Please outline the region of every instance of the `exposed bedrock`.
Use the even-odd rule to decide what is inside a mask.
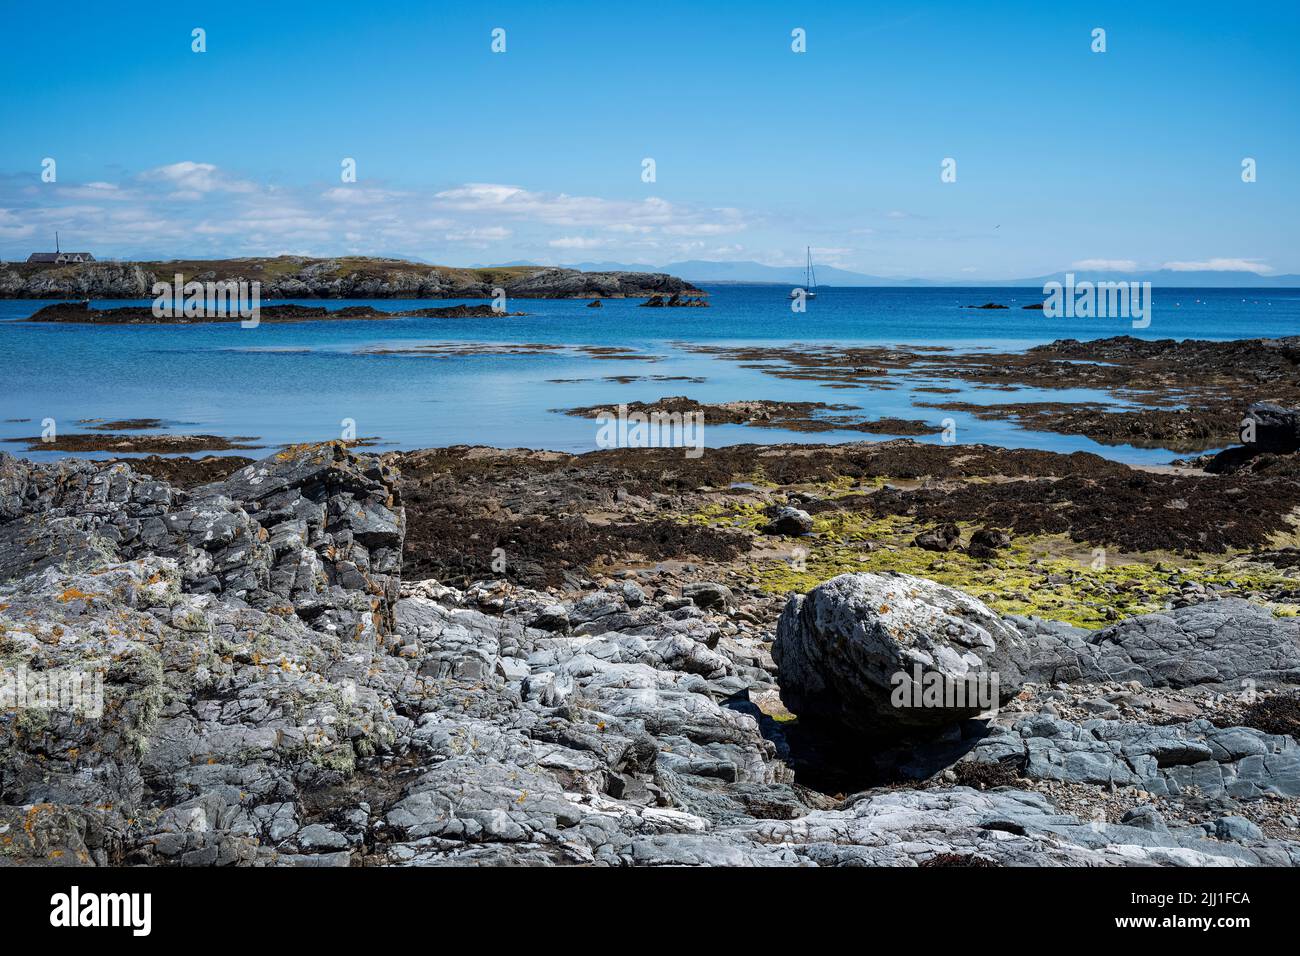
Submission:
[[[260,299],[343,298],[494,298],[497,288],[515,298],[573,298],[707,295],[688,282],[669,274],[620,271],[592,272],[538,266],[491,269],[462,269],[395,260],[347,257],[320,259],[287,256],[270,259],[196,260],[129,263],[92,262],[51,267],[0,263],[0,298],[59,299],[153,298],[156,281],[174,282],[175,275],[182,272],[185,282],[260,283]]]
[[[890,667],[961,676],[999,674],[999,701],[1036,681],[1115,681],[1155,689],[1295,679],[1295,622],[1260,618],[1253,606],[1225,601],[1139,618],[1098,633],[996,615],[970,596],[914,577],[859,575],[835,579],[790,603],[779,626],[779,677],[764,627],[734,627],[747,614],[744,592],[706,580],[678,593],[647,592],[629,579],[577,590],[532,591],[498,580],[455,589],[434,581],[400,582],[406,516],[390,469],[337,443],[293,448],[237,469],[222,481],[184,490],[116,463],[0,461],[0,668],[31,683],[77,673],[101,681],[97,713],[30,703],[0,709],[0,863],[328,865],[382,864],[817,865],[1227,865],[1300,862],[1300,848],[1251,808],[1299,793],[1294,738],[1249,727],[1107,719],[1005,709],[990,721],[962,720],[964,747],[924,787],[828,796],[795,780],[791,735],[756,705],[784,694],[793,711],[875,732],[889,720],[899,742],[912,733],[948,734],[970,707],[899,717],[888,701]],[[1090,800],[1123,785],[1172,796],[1202,792],[1221,802],[1201,827],[1150,808],[1103,821],[1031,787],[1080,787]],[[941,777],[954,770],[1010,780],[984,792]]]
[[[1098,719],[1077,723],[1044,714],[993,723],[989,735],[977,742],[966,759],[986,763],[1012,762],[1026,778],[1105,786],[1137,786],[1149,793],[1164,796],[1193,792],[1203,799],[1253,800],[1263,797],[1300,797],[1300,747],[1291,736],[1273,735],[1248,727],[1220,728],[1206,720],[1195,720],[1181,726],[1156,726],[1138,722]]]
[[[798,715],[877,737],[953,724],[1016,696],[1024,682],[1134,682],[1141,686],[1180,688],[1216,684],[1231,692],[1258,683],[1300,683],[1300,619],[1275,617],[1267,609],[1240,599],[1212,601],[1135,617],[1095,632],[1047,622],[1000,616],[966,593],[909,575],[857,573],[838,576],[803,595],[792,595],[780,619],[773,649],[784,701]],[[972,702],[971,692],[981,689],[994,695]]]
[[[2,454],[0,460],[0,579],[52,567],[87,570],[101,564],[149,557],[174,558],[186,592],[210,593],[273,613],[291,612],[313,629],[371,643],[392,630],[392,607],[399,589],[404,515],[391,485],[393,476],[375,457],[351,455],[340,442],[292,448],[235,471],[227,479],[186,492],[134,472],[128,466],[69,460],[40,466]]]

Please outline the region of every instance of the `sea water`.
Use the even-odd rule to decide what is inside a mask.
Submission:
[[[22,322],[46,302],[0,299],[0,439],[41,434],[41,422],[52,418],[61,434],[83,431],[80,419],[158,418],[166,431],[252,437],[262,446],[338,438],[351,422],[357,437],[374,438],[380,450],[469,444],[585,451],[597,447],[598,422],[561,414],[557,409],[685,395],[703,402],[761,399],[859,405],[862,419],[886,416],[933,421],[936,434],[917,440],[938,442],[942,419],[954,419],[957,440],[1067,452],[1082,450],[1133,463],[1164,463],[1175,455],[1169,450],[1098,444],[1084,437],[1024,430],[1010,423],[917,406],[919,402],[1115,401],[1062,380],[1059,389],[992,390],[966,387],[952,395],[916,393],[917,382],[896,378],[894,390],[830,388],[820,382],[778,378],[740,362],[688,350],[690,345],[913,345],[1012,352],[1062,338],[1136,337],[1226,339],[1300,334],[1300,290],[1155,289],[1150,327],[1135,330],[1126,318],[1050,318],[1021,306],[1042,301],[1041,289],[822,288],[803,313],[792,312],[786,287],[767,285],[708,285],[710,308],[641,308],[639,300],[605,300],[600,310],[583,300],[510,300],[508,307],[528,315],[465,319],[416,318],[259,324],[95,325]],[[804,432],[706,423],[705,444],[863,441],[889,438],[852,431]],[[513,344],[563,346],[514,354],[398,354],[390,351],[451,343],[458,347]],[[464,300],[295,301],[332,308],[363,304],[390,311],[453,305]],[[582,346],[630,348],[633,359],[599,359],[581,350]],[[38,458],[60,458],[60,452],[23,452],[24,445],[0,442],[0,448]],[[962,308],[987,302],[1006,304],[1006,311]],[[150,303],[95,301],[97,308]],[[654,378],[703,378],[702,383]]]

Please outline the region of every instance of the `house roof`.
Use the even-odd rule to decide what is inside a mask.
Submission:
[[[82,252],[59,252],[57,253],[34,253],[30,255],[27,260],[28,263],[54,263],[62,259],[76,258],[93,259],[90,253]]]

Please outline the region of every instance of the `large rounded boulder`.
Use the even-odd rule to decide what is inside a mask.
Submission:
[[[889,736],[937,729],[997,707],[1017,694],[1024,676],[1025,642],[1016,628],[969,594],[925,579],[903,574],[843,574],[802,595],[793,595],[782,613],[773,650],[783,701],[799,718],[822,722],[871,736]]]

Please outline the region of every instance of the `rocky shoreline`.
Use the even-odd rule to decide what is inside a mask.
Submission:
[[[259,283],[261,299],[342,298],[377,299],[493,298],[501,288],[509,298],[556,298],[693,297],[691,304],[702,304],[706,293],[682,279],[663,273],[617,272],[585,272],[569,269],[529,266],[466,269],[428,265],[401,260],[354,257],[316,259],[294,256],[269,258],[51,264],[0,263],[0,298],[33,299],[151,299],[155,282],[174,283],[178,274],[184,282]]]
[[[1300,480],[1294,467],[1240,468],[1225,474],[1144,473],[1096,456],[898,442],[715,449],[694,461],[666,449],[625,449],[581,455],[459,447],[373,456],[335,443],[287,448],[261,460],[218,458],[36,464],[0,454],[0,662],[8,673],[102,675],[102,716],[31,707],[0,711],[0,864],[361,865],[1289,865],[1300,863],[1300,567]],[[943,690],[996,676],[993,714],[946,698],[899,705],[892,675],[923,673]]]
[[[350,306],[337,309],[291,304],[260,306],[257,317],[258,322],[283,323],[317,321],[383,320],[401,318],[498,318],[504,316],[523,316],[525,312],[499,312],[487,305],[434,307],[411,310],[388,311],[366,306]],[[24,321],[33,322],[82,323],[105,325],[134,324],[187,324],[217,322],[241,322],[247,319],[232,308],[227,314],[175,315],[158,315],[151,307],[129,306],[104,309],[92,308],[88,299],[80,302],[59,302],[40,309]]]
[[[905,346],[839,347],[821,346],[743,347],[688,345],[688,350],[746,364],[778,378],[815,381],[832,388],[889,391],[904,388],[920,394],[952,394],[958,382],[965,387],[1011,393],[1024,390],[1096,389],[1106,394],[1103,402],[1008,402],[987,404],[947,400],[921,402],[920,407],[971,414],[988,419],[1007,420],[1030,430],[1083,435],[1100,443],[1160,447],[1189,452],[1219,448],[1238,441],[1243,409],[1261,396],[1290,407],[1300,404],[1300,337],[1219,341],[1165,339],[1152,341],[1120,336],[1083,342],[1068,338],[1018,352],[957,351],[943,347]]]
[[[663,397],[654,402],[632,402],[621,405],[625,412],[648,415],[701,415],[709,424],[741,424],[753,427],[777,428],[805,432],[820,432],[836,430],[859,431],[872,434],[923,435],[939,433],[940,427],[923,421],[894,418],[865,419],[860,415],[828,414],[862,410],[855,405],[814,402],[786,402],[771,400],[754,400],[717,403],[701,403],[684,396]],[[603,414],[618,414],[619,405],[598,405],[563,410],[564,414],[576,417],[595,418]]]

